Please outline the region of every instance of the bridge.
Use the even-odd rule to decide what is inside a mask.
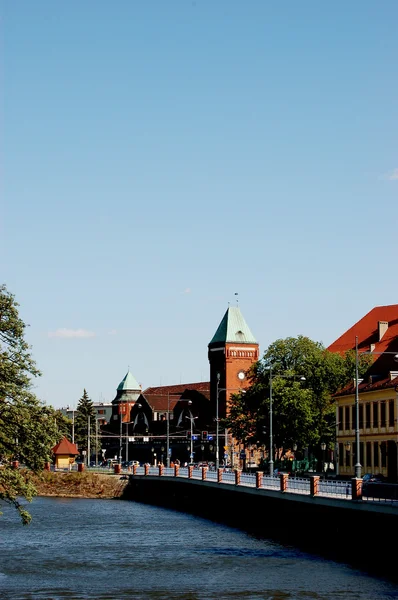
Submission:
[[[327,480],[313,474],[309,479],[292,477],[287,474],[271,476],[262,473],[226,472],[222,469],[213,471],[206,468],[153,466],[133,467],[125,493],[125,498],[179,510],[224,523],[279,542],[296,546],[304,550],[324,555],[328,558],[348,563],[374,573],[398,578],[395,555],[390,549],[395,540],[398,522],[398,498],[374,498],[362,494],[362,479],[354,479],[347,481]]]

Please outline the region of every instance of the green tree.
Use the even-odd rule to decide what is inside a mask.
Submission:
[[[86,389],[84,389],[83,394],[78,403],[75,415],[75,442],[80,450],[88,451],[88,432],[90,426],[90,454],[100,450],[100,443],[96,449],[96,414],[92,400],[88,396]],[[90,457],[87,458],[89,462]]]
[[[230,413],[227,424],[234,436],[243,443],[257,443],[269,445],[270,379],[270,367],[272,367],[273,431],[273,438],[275,446],[282,454],[296,443],[299,449],[308,448],[318,452],[320,443],[325,442],[330,449],[334,446],[335,428],[335,409],[333,395],[355,377],[355,356],[350,352],[343,356],[330,352],[320,343],[303,336],[295,338],[279,339],[269,346],[262,359],[253,365],[249,374],[250,388],[243,394],[236,395],[231,399]],[[361,356],[359,367],[360,376],[366,371],[371,360],[368,356]]]
[[[50,460],[52,453],[51,448],[61,439],[57,426],[55,411],[38,400],[32,391],[31,379],[40,375],[31,354],[29,346],[24,338],[26,326],[19,316],[18,305],[13,295],[7,291],[5,286],[1,284],[0,289],[0,459],[1,463],[0,474],[0,501],[16,506],[24,525],[30,521],[30,515],[20,502],[19,498],[32,499],[36,492],[25,471],[13,468],[12,463],[17,460],[33,471],[42,471],[45,462]]]

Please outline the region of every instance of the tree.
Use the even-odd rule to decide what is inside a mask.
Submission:
[[[275,446],[282,455],[296,443],[299,448],[310,448],[319,453],[319,443],[325,442],[330,449],[334,446],[335,428],[335,411],[333,395],[353,378],[356,370],[351,351],[344,356],[330,352],[320,343],[303,336],[295,338],[280,339],[271,344],[264,354],[262,359],[253,365],[249,373],[250,388],[244,393],[232,397],[227,425],[231,430],[233,436],[243,443],[259,443],[268,445],[269,440],[270,382],[270,367],[272,367],[273,431],[273,439]],[[371,358],[366,356],[360,356],[359,374],[366,372]]]
[[[90,416],[90,451],[98,452],[100,443],[96,449],[96,414],[92,400],[88,396],[86,389],[84,389],[83,394],[78,403],[75,418],[75,440],[80,450],[88,451],[88,438],[89,418]],[[88,463],[91,457],[87,456]]]
[[[25,525],[30,521],[30,514],[21,504],[18,498],[22,497],[31,502],[36,490],[23,470],[13,468],[13,462],[17,460],[33,471],[42,471],[45,462],[50,460],[52,454],[51,449],[60,439],[56,421],[56,412],[50,407],[43,405],[32,392],[31,379],[41,375],[31,355],[29,346],[24,338],[26,326],[18,312],[18,304],[12,294],[8,292],[5,286],[1,284],[0,289],[0,459],[1,463],[0,474],[0,500],[16,507]]]

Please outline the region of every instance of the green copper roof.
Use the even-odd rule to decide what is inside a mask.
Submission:
[[[129,370],[126,375],[117,388],[118,391],[125,390],[139,390],[141,389],[135,378]]]
[[[254,337],[244,319],[240,311],[239,307],[229,307],[226,312],[217,330],[210,343],[210,344],[217,343],[224,343],[228,342],[235,343],[257,343]]]

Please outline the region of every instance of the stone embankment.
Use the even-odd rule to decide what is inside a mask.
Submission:
[[[39,496],[67,497],[90,498],[120,498],[123,494],[125,488],[128,482],[127,478],[123,479],[120,475],[104,474],[85,472],[45,472],[39,475],[30,475],[30,478],[36,489]]]

